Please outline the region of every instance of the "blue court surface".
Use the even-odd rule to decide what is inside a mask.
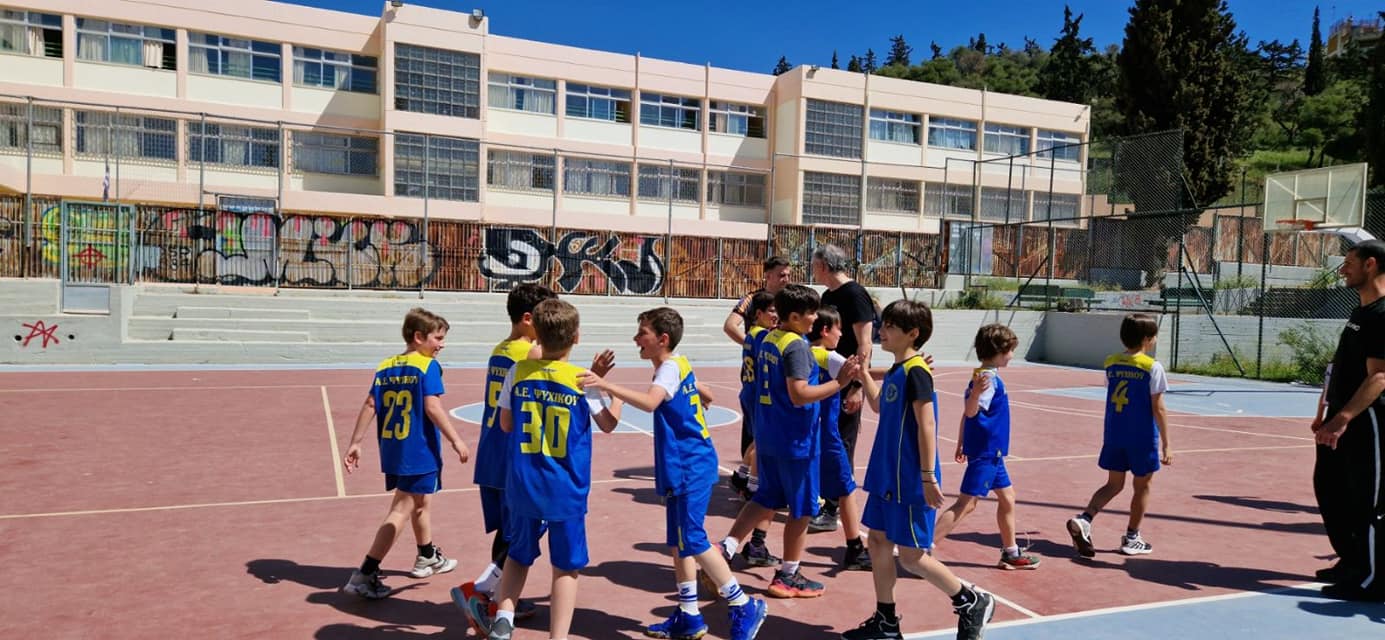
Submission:
[[[1290,417],[1311,419],[1315,414],[1316,404],[1322,389],[1303,385],[1171,374],[1170,388],[1165,397],[1166,408],[1171,412],[1213,417]],[[1104,402],[1106,387],[1088,386],[1042,390],[1041,393]]]
[[[1318,593],[1316,584],[1258,593],[1244,593],[1043,617],[995,624],[987,629],[985,636],[988,640],[1038,640],[1109,639],[1132,640],[1226,638],[1252,638],[1256,640],[1360,639],[1385,637],[1385,604],[1346,602],[1324,599]],[[905,636],[910,639],[954,637],[954,629]]]
[[[652,415],[627,405],[622,410],[622,419],[615,432],[620,433],[639,433],[652,434],[653,425]],[[714,428],[732,424],[739,424],[740,412],[713,405],[703,413],[708,428]],[[469,423],[480,424],[483,416],[483,403],[473,403],[453,409],[450,413],[452,417]]]

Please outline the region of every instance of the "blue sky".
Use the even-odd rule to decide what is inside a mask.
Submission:
[[[873,48],[882,61],[893,35],[902,33],[914,50],[914,59],[929,56],[929,41],[936,41],[946,51],[983,31],[989,43],[1019,47],[1026,35],[1049,47],[1062,26],[1062,0],[931,0],[856,2],[829,1],[767,2],[708,0],[700,3],[549,0],[406,0],[406,2],[465,12],[481,7],[491,19],[491,32],[502,35],[678,61],[767,73],[782,54],[794,64],[828,64],[835,47],[843,67],[851,54]],[[1309,0],[1230,0],[1231,11],[1253,45],[1262,39],[1299,40],[1306,48],[1314,6],[1321,6],[1324,37],[1333,21],[1350,16],[1372,17],[1385,6],[1380,0],[1338,0],[1318,5]],[[1075,13],[1084,13],[1082,32],[1101,46],[1121,43],[1130,0],[1074,0],[1069,3]],[[293,3],[379,16],[385,0],[285,0]]]

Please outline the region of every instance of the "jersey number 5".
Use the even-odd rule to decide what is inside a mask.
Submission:
[[[407,438],[410,432],[413,406],[413,397],[410,391],[405,390],[401,391],[387,391],[382,394],[382,399],[385,409],[385,419],[382,425],[380,435],[381,439],[391,439],[402,440]]]
[[[504,383],[497,381],[492,381],[488,384],[487,393],[487,404],[485,408],[490,410],[490,419],[482,426],[486,428],[497,427],[499,418],[500,408],[497,406]]]
[[[1128,388],[1128,380],[1119,380],[1113,390],[1109,400],[1114,407],[1116,413],[1121,413],[1129,401],[1127,394]]]
[[[551,458],[564,458],[566,454],[567,437],[570,426],[570,410],[565,407],[545,405],[530,401],[521,404],[525,415],[523,431],[530,438],[521,444],[521,452],[525,454],[533,454],[540,453]]]

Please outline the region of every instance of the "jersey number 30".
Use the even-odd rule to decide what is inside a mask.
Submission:
[[[413,407],[413,397],[411,392],[406,390],[399,391],[386,391],[381,395],[385,410],[385,419],[382,425],[380,435],[381,439],[391,439],[402,440],[407,438],[410,432]]]
[[[1128,390],[1128,380],[1119,380],[1112,392],[1109,401],[1114,407],[1116,413],[1121,413],[1129,401],[1127,394]]]
[[[551,458],[565,458],[567,439],[571,419],[570,410],[565,407],[542,404],[530,401],[522,404],[522,410],[525,415],[522,431],[529,437],[527,441],[521,443],[521,453],[532,454],[540,453]]]

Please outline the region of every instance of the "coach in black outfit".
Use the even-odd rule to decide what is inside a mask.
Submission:
[[[1324,595],[1340,599],[1385,601],[1385,485],[1381,467],[1385,452],[1385,397],[1385,272],[1385,242],[1373,239],[1350,248],[1339,271],[1347,286],[1359,292],[1360,304],[1351,314],[1339,340],[1324,391],[1325,412],[1311,424],[1317,445],[1313,481],[1320,512],[1331,544],[1340,559],[1335,566],[1318,571],[1318,578],[1331,584],[1323,588]]]

